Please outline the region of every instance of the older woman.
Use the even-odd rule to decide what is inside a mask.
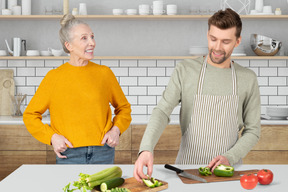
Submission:
[[[82,21],[76,19],[71,15],[65,15],[61,21],[60,39],[65,52],[70,54],[70,60],[59,67],[48,72],[36,92],[26,109],[23,116],[24,122],[29,132],[38,140],[48,145],[52,145],[57,156],[55,161],[60,164],[109,164],[114,162],[115,147],[119,142],[119,137],[128,127],[131,121],[131,108],[114,74],[108,67],[99,65],[88,60],[94,59],[93,53],[95,46],[94,34],[88,25]],[[50,113],[51,125],[42,124],[42,114],[49,108]],[[112,121],[112,116],[110,104],[115,108],[115,116]]]

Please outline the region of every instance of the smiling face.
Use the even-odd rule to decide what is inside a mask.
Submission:
[[[234,48],[238,46],[239,45],[241,41],[241,37],[237,38],[235,34],[236,34],[236,27],[234,27],[222,30],[213,25],[211,25],[209,30],[207,34],[208,44],[209,53],[208,62],[213,65],[219,67],[223,68],[227,68],[230,67],[230,62],[231,58],[230,58]]]
[[[96,43],[95,44],[94,34],[88,25],[82,24],[81,24],[74,26],[71,30],[70,35],[71,33],[71,41],[69,42],[65,42],[65,45],[70,52],[71,57],[76,59],[77,60],[89,61],[90,60],[94,58],[94,50]]]

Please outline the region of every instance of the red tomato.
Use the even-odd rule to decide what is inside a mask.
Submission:
[[[265,169],[260,170],[257,174],[257,175],[259,183],[263,185],[267,185],[271,183],[273,180],[273,172],[272,174],[271,170]]]
[[[258,183],[258,179],[256,175],[252,174],[245,174],[247,175],[243,175],[240,179],[241,186],[245,189],[251,189],[255,188]]]

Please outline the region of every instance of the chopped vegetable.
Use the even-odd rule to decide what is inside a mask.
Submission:
[[[126,181],[122,178],[118,177],[116,178],[114,178],[109,180],[102,183],[101,184],[100,186],[101,192],[104,192],[108,190],[119,186],[123,184]]]
[[[122,170],[120,167],[116,166],[113,167],[109,168],[108,168],[101,171],[92,175],[80,173],[79,175],[80,177],[78,181],[74,181],[73,186],[78,187],[75,189],[70,189],[70,183],[63,188],[63,191],[66,192],[72,192],[78,189],[79,190],[83,192],[87,192],[87,190],[92,190],[94,187],[99,185],[104,182],[114,178],[121,177],[122,175]]]
[[[204,176],[207,176],[212,175],[212,172],[211,172],[209,167],[200,167],[199,169],[199,173]]]
[[[157,186],[162,186],[163,184],[164,183],[160,182],[154,178],[152,177],[153,178],[143,179],[142,179],[145,185],[149,187],[150,188],[159,187]]]
[[[116,188],[118,187],[112,189],[110,190],[105,191],[107,192],[131,192],[129,189],[125,188]]]
[[[234,172],[234,168],[232,166],[228,166],[220,164],[221,165],[219,165],[215,168],[213,172],[214,174],[214,175],[222,177],[229,177],[233,176]]]

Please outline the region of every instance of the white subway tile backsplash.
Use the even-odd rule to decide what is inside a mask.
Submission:
[[[178,106],[176,106],[173,110],[171,114],[174,115],[179,115],[180,113],[180,108],[181,108],[179,104]]]
[[[170,79],[170,77],[157,77],[157,86],[167,86]]]
[[[101,60],[101,65],[104,65],[110,67],[119,67],[119,60]]]
[[[157,104],[156,102],[156,98],[157,100],[156,96],[138,96],[138,104],[143,105],[155,105]]]
[[[26,76],[35,76],[35,68],[27,68],[29,67],[24,68],[20,67],[22,68],[16,68],[16,75],[22,77],[20,76],[24,77],[23,76],[25,77]]]
[[[114,75],[118,77],[123,76],[128,76],[128,68],[123,67],[125,68],[121,68],[117,67],[119,68],[113,67],[109,68],[113,71]]]
[[[25,62],[26,64],[25,60],[8,60],[8,67],[25,67]]]
[[[268,105],[269,104],[268,101],[269,96],[262,96],[260,97],[261,101],[261,104],[264,105]]]
[[[147,113],[147,106],[142,106],[138,105],[134,106],[136,105],[131,105],[132,113],[132,114],[139,115],[146,115]]]
[[[250,63],[250,60],[234,60],[234,61],[244,67],[249,67]]]
[[[120,67],[137,67],[138,63],[138,60],[120,60]]]
[[[92,59],[91,62],[101,65],[101,60],[99,59]]]
[[[166,76],[172,77],[171,76],[175,68],[166,68]]]
[[[36,68],[36,76],[42,76],[42,77],[46,76],[46,75],[49,71],[53,69],[54,68]]]
[[[269,96],[269,105],[285,105],[287,104],[287,100],[286,96]]]
[[[155,105],[149,105],[148,108],[148,114],[151,115],[153,111],[153,109],[157,106]]]
[[[268,86],[268,77],[257,77],[259,87],[260,86]]]
[[[15,77],[14,75],[14,81],[16,86],[25,86],[26,84],[26,77]]]
[[[288,74],[288,68],[278,68],[278,76],[286,76],[287,78]]]
[[[27,86],[39,86],[44,77],[27,77]]]
[[[147,95],[147,87],[145,86],[141,86],[143,87],[129,87],[129,95]]]
[[[286,67],[287,63],[286,65],[286,60],[269,60],[269,67]]]
[[[268,60],[250,60],[250,67],[268,67]]]
[[[16,93],[18,94],[23,93],[21,94],[26,94],[32,96],[35,94],[35,90],[36,91],[34,86],[29,87],[25,86],[17,86],[16,89]]]
[[[285,87],[278,87],[278,95],[283,95],[288,96],[288,87],[287,86]]]
[[[277,76],[277,68],[260,68],[260,76]]]
[[[126,85],[126,86],[131,85],[137,85],[137,77],[119,77],[119,82],[121,86]]]
[[[138,66],[141,67],[156,67],[156,60],[138,60]]]
[[[163,86],[159,86],[155,87],[148,87],[148,95],[162,95],[162,94],[165,89],[165,87]]]
[[[138,77],[139,82],[138,84],[142,86],[156,86],[156,77]]]
[[[161,76],[165,76],[165,68],[160,68],[156,67],[158,68],[149,68],[148,71],[148,76],[158,76],[156,77]]]
[[[123,90],[124,95],[129,95],[128,88],[130,87],[125,86],[121,86],[122,92]]]
[[[143,76],[147,76],[147,68],[139,67],[135,68],[129,68],[129,76],[136,76],[134,77]]]
[[[259,87],[260,91],[260,95],[277,95],[277,87]]]
[[[175,65],[175,60],[157,60],[157,67],[174,67]]]
[[[64,62],[63,60],[45,60],[44,65],[45,63],[45,67],[51,67],[56,68],[62,65]]]
[[[136,96],[126,96],[126,97],[128,101],[131,105],[137,105],[138,101],[138,97]]]
[[[257,76],[259,76],[259,68],[253,67],[248,68],[253,71],[256,75]]]
[[[287,81],[286,78],[287,77],[269,77],[269,85],[272,86],[285,86]]]
[[[0,60],[0,67],[7,67],[7,60]]]
[[[44,60],[28,60],[26,61],[27,67],[44,67]]]

